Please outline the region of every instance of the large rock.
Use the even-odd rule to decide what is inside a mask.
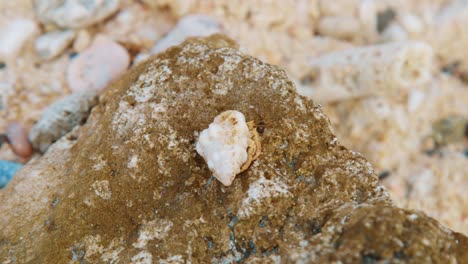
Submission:
[[[76,129],[53,145],[43,157],[27,164],[1,194],[0,242],[0,260],[21,263],[150,263],[154,261],[206,263],[228,263],[242,261],[254,263],[284,262],[389,263],[414,262],[461,263],[467,260],[468,239],[443,227],[423,213],[396,208],[374,173],[370,164],[360,155],[341,146],[330,130],[327,118],[313,102],[296,94],[295,89],[283,70],[240,53],[233,42],[219,35],[203,39],[192,39],[135,67],[123,78],[104,92],[85,125]],[[196,135],[211,123],[214,117],[226,110],[237,110],[260,125],[262,153],[249,169],[237,176],[231,186],[226,187],[212,177],[207,165],[195,150]]]

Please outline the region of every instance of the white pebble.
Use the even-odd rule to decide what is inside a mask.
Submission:
[[[405,29],[400,26],[400,25],[396,23],[391,23],[382,33],[382,40],[385,42],[404,41],[408,39],[408,34]]]
[[[405,13],[398,16],[398,19],[400,23],[406,31],[412,34],[418,34],[423,32],[424,30],[424,25],[422,20],[417,16],[413,14],[409,13]]]
[[[196,36],[208,36],[212,34],[220,32],[220,26],[218,22],[212,18],[208,16],[202,15],[190,15],[181,19],[172,31],[171,31],[152,48],[151,53],[154,54],[158,53],[172,46],[177,45],[183,42],[186,38]]]
[[[45,34],[41,36],[37,39],[35,43],[35,47],[36,51],[40,57],[46,59],[50,59],[55,57],[59,55],[70,45],[73,40],[75,36],[75,32],[69,30],[64,31],[56,31]]]
[[[105,87],[124,73],[127,69],[130,63],[130,57],[126,49],[117,43],[103,36],[98,36],[90,47],[78,55],[69,65],[67,77],[69,85],[73,92],[80,91],[102,91]]]
[[[420,105],[424,102],[425,97],[425,93],[421,91],[413,90],[415,91],[410,91],[408,95],[407,108],[409,112],[413,112],[418,109]]]
[[[89,0],[85,1],[79,0],[35,0],[34,6],[38,18],[44,23],[54,23],[63,28],[83,28],[101,22],[116,12],[119,8],[120,4],[120,0]]]
[[[331,16],[329,17],[324,17],[320,19],[318,26],[318,30],[321,35],[342,39],[348,39],[358,35],[361,29],[360,23],[356,18],[349,16]]]
[[[90,45],[91,41],[91,35],[88,31],[88,30],[83,29],[78,31],[77,35],[73,44],[73,48],[75,52],[81,52],[87,48]]]
[[[0,30],[0,58],[1,60],[15,57],[21,50],[27,41],[31,39],[38,31],[38,27],[34,21],[25,19],[17,19],[12,21],[5,27]]]
[[[248,157],[247,149],[250,135],[248,126],[242,113],[237,111],[225,111],[216,117],[209,127],[201,132],[196,147],[196,151],[204,158],[207,163],[209,168],[217,179],[226,186],[229,186],[240,171],[241,167],[246,161]]]
[[[416,220],[418,217],[419,216],[415,213],[412,214],[407,217],[412,221]]]

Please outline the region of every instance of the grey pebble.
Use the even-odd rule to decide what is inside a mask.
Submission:
[[[98,103],[98,98],[96,93],[92,91],[87,91],[85,92],[77,92],[56,102],[45,109],[40,119],[31,129],[29,134],[29,138],[34,148],[43,153],[48,149],[50,145],[72,130],[76,126],[83,123],[87,118],[92,107]]]

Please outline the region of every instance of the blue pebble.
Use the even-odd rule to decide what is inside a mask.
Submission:
[[[0,160],[0,188],[4,188],[22,166],[22,164],[17,163],[9,161],[6,161]]]

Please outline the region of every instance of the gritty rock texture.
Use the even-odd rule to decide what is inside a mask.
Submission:
[[[288,262],[323,263],[331,262],[354,263],[375,263],[379,261],[399,263],[462,263],[467,260],[468,238],[443,227],[425,214],[395,207],[370,165],[362,156],[341,146],[330,130],[329,121],[320,108],[311,101],[298,95],[283,70],[240,53],[233,42],[219,35],[203,39],[192,39],[138,65],[104,92],[85,125],[76,129],[53,145],[43,157],[28,164],[0,194],[2,216],[0,223],[0,260],[21,263],[144,263],[158,262],[227,263],[238,261],[254,263]],[[237,110],[258,124],[262,150],[258,159],[227,188],[213,178],[206,162],[195,152],[196,133],[207,127],[217,115],[226,110]]]

